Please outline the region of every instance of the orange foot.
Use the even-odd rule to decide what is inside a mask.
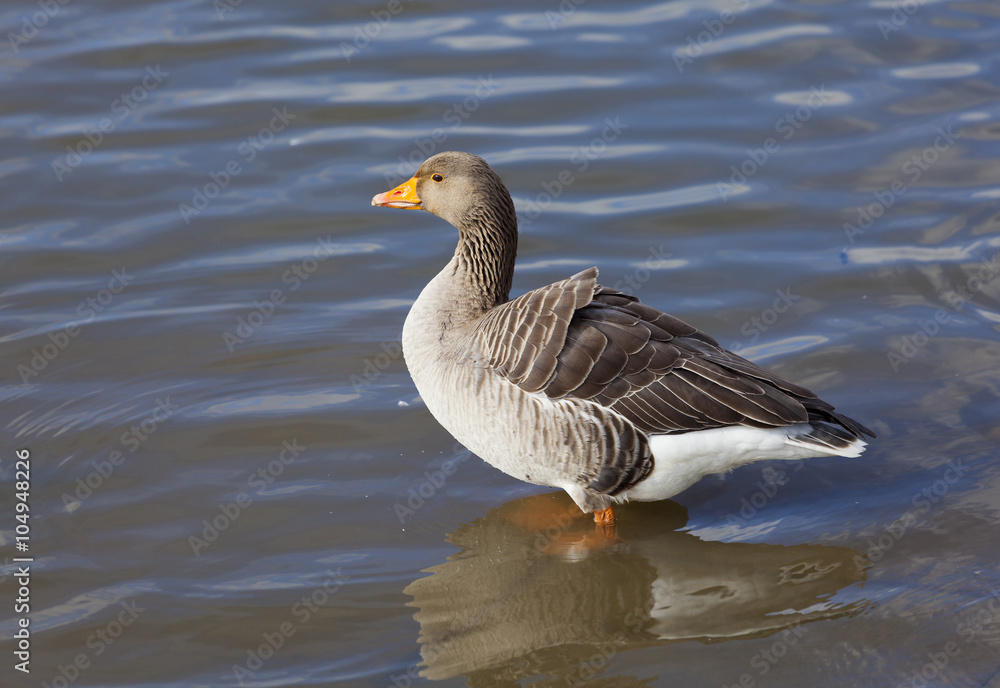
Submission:
[[[588,515],[580,510],[564,492],[535,495],[508,504],[501,508],[506,519],[535,534],[534,545],[539,552],[546,554],[559,554],[602,549],[619,543],[615,529],[616,518],[611,508],[594,513],[595,526],[590,529],[581,529],[583,519]]]
[[[536,543],[536,547],[544,554],[567,554],[575,556],[587,551],[604,549],[615,545],[620,542],[615,530],[616,518],[612,509],[608,508],[594,513],[595,528],[589,531],[581,531],[568,521],[564,523],[564,527],[556,533],[547,530],[544,537]],[[576,511],[574,519],[587,515],[574,506],[569,508]]]
[[[604,535],[611,540],[615,540],[616,521],[616,517],[611,507],[594,512],[594,521],[598,528],[603,531]]]
[[[621,542],[616,533],[616,517],[611,507],[594,512],[593,517],[595,525],[593,530],[581,532],[577,531],[563,533],[552,541],[549,551],[553,553],[572,554],[577,555],[583,552],[603,549],[614,546]]]

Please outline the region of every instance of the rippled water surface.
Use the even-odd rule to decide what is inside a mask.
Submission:
[[[1000,465],[1000,212],[1000,4],[977,0],[916,3],[729,0],[651,4],[589,0],[476,4],[430,1],[265,3],[258,0],[23,2],[0,9],[0,127],[2,131],[0,498],[0,684],[13,686],[460,685],[744,686],[1000,686]],[[591,524],[569,518],[566,496],[510,479],[458,447],[421,404],[399,351],[399,332],[412,299],[451,256],[455,230],[431,215],[370,207],[370,198],[408,177],[428,154],[450,148],[478,153],[494,165],[514,195],[522,226],[515,294],[598,264],[602,280],[688,320],[735,350],[814,390],[880,435],[863,458],[756,464],[702,482],[668,502],[622,506],[616,547],[588,549]],[[16,455],[30,451],[29,551],[16,552]],[[17,556],[30,556],[30,616],[15,611]],[[19,619],[30,618],[30,675],[15,669]]]

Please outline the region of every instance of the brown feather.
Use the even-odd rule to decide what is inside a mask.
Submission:
[[[569,397],[588,400],[611,409],[648,433],[677,433],[730,425],[776,427],[816,419],[843,427],[856,436],[871,433],[865,427],[837,413],[808,390],[787,381],[721,347],[714,340],[683,321],[644,304],[634,297],[596,284],[596,269],[587,270],[566,280],[532,292],[496,308],[481,331],[485,347],[498,372],[530,392],[542,391],[551,398]],[[503,328],[516,328],[514,337]]]

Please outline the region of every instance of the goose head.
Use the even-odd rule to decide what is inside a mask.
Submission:
[[[372,206],[425,210],[449,222],[463,233],[476,234],[490,230],[516,233],[516,216],[510,195],[499,177],[482,158],[465,152],[448,151],[437,154],[427,159],[413,177],[394,188],[373,197]]]

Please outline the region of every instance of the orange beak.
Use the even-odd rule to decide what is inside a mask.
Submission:
[[[386,207],[421,209],[421,200],[418,196],[416,190],[416,176],[388,191],[374,196],[372,200],[372,205]]]

